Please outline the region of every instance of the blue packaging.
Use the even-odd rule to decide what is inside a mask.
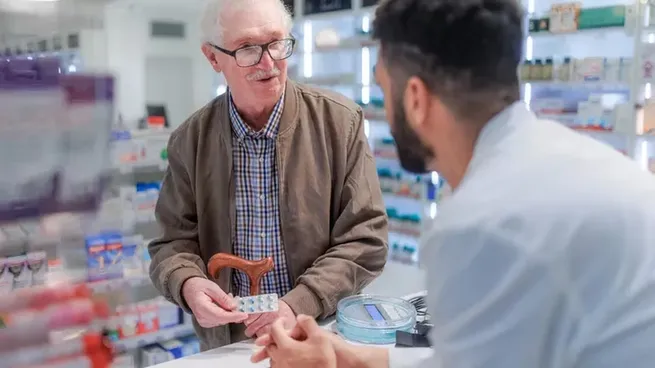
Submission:
[[[143,266],[140,252],[140,247],[143,242],[142,236],[138,235],[136,236],[124,236],[122,241],[123,265],[123,273],[125,277],[137,277],[143,275]]]
[[[183,353],[184,356],[189,356],[197,354],[201,353],[200,352],[200,345],[199,341],[197,337],[192,335],[192,336],[183,337],[178,339],[179,340],[184,344],[184,348]]]
[[[159,346],[175,359],[178,359],[184,357],[184,344],[180,341],[176,339],[158,343]]]
[[[87,272],[89,281],[105,280],[106,276],[105,253],[105,238],[101,235],[92,235],[86,237],[85,244],[87,255]]]
[[[110,232],[104,234],[105,242],[105,250],[104,254],[106,270],[106,276],[111,279],[123,277],[123,257],[122,250],[123,252],[122,236],[120,232]]]
[[[143,267],[145,273],[149,273],[149,270],[151,262],[151,258],[149,253],[147,244],[143,243],[141,246],[142,259]]]

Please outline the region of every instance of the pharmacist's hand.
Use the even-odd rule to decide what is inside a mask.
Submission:
[[[361,346],[356,346],[347,342],[337,335],[326,329],[320,328],[314,319],[308,316],[302,315],[297,316],[297,324],[292,330],[286,331],[288,338],[301,343],[307,343],[310,338],[329,341],[332,346],[336,359],[336,366],[340,368],[349,368],[353,367],[366,368],[376,368],[389,366],[388,350],[375,347]],[[271,333],[260,337],[255,341],[255,345],[263,348],[250,357],[253,363],[257,363],[270,358],[272,367],[285,366],[284,364],[279,364],[280,357],[276,358],[272,354],[279,353],[279,348],[277,341],[281,338]]]
[[[308,316],[299,316],[297,326],[290,331],[284,328],[281,321],[276,321],[271,327],[270,334],[260,338],[255,342],[259,346],[265,346],[262,350],[254,354],[251,358],[251,362],[258,363],[270,357],[272,367],[281,368],[309,367],[316,368],[336,368],[338,363],[337,356],[331,334],[319,326],[314,319]],[[348,364],[342,367],[350,367]]]
[[[209,328],[224,325],[231,323],[240,323],[245,321],[248,317],[247,313],[236,312],[237,305],[234,300],[232,294],[227,294],[215,283],[207,279],[199,277],[194,277],[184,282],[182,292],[184,299],[191,310],[199,325],[205,328]]]
[[[261,336],[269,333],[271,325],[277,320],[280,319],[284,328],[288,330],[292,329],[296,323],[296,316],[292,309],[283,301],[279,299],[278,306],[278,311],[274,312],[250,315],[250,316],[244,323],[247,327],[245,331],[246,336],[250,337],[257,336]]]

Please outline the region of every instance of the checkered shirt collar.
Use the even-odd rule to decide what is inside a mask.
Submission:
[[[232,128],[238,139],[242,139],[246,136],[255,137],[253,138],[265,137],[270,139],[274,139],[278,133],[283,109],[285,93],[283,92],[281,97],[275,106],[264,129],[255,132],[251,127],[246,124],[239,114],[233,101],[231,93],[228,88],[229,111]]]

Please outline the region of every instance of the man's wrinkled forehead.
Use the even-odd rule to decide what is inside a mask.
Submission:
[[[287,37],[285,28],[281,21],[276,21],[272,20],[264,23],[249,26],[229,29],[224,29],[224,39],[227,46],[240,46],[241,44],[252,43],[265,43],[277,39]]]

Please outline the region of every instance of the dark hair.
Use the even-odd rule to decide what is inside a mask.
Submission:
[[[376,10],[373,26],[373,38],[380,41],[381,55],[392,80],[392,88],[402,92],[409,77],[416,76],[456,114],[465,119],[485,122],[493,115],[520,98],[517,68],[522,56],[523,32],[523,12],[517,0],[384,0]]]

